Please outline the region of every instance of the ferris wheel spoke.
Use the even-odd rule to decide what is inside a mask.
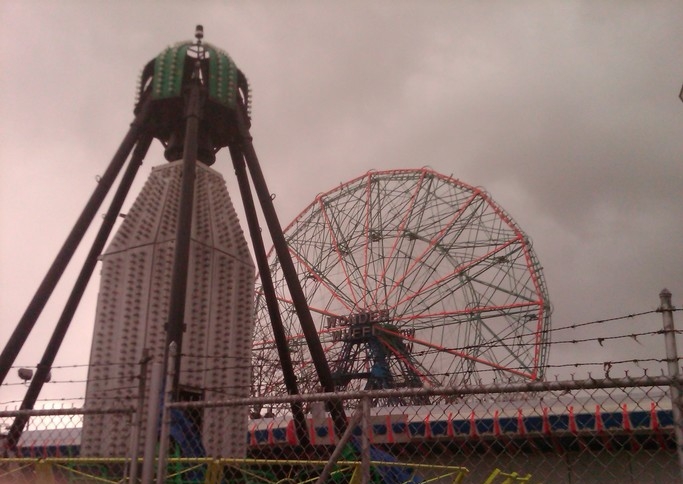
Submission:
[[[339,351],[331,351],[339,346],[337,342],[329,342],[322,341],[323,345],[323,351],[327,354],[329,363],[338,360]],[[310,371],[313,373],[311,369],[313,362],[311,355],[307,352],[300,355],[300,357],[297,361],[297,365],[301,371],[302,370]]]
[[[394,238],[394,241],[388,255],[385,257],[379,277],[380,282],[385,280],[388,268],[392,263],[394,254],[397,246],[401,238],[406,225],[418,197],[425,175],[423,172],[415,184],[415,188],[412,192],[404,213],[397,227],[397,232]],[[377,288],[376,288],[374,300],[379,301],[379,292],[383,285],[378,284]],[[387,295],[385,295],[386,300]]]
[[[484,296],[477,293],[472,285],[473,279],[481,275],[499,263],[490,257],[499,251],[507,248],[507,244],[503,244],[478,259],[472,261],[468,264],[456,267],[452,272],[432,281],[428,284],[424,283],[413,293],[398,301],[396,306],[401,305],[401,311],[409,313],[414,312],[413,307],[429,307],[439,303],[467,287],[473,292],[469,299],[479,302]],[[437,259],[436,264],[441,263]],[[476,272],[471,271],[476,268]],[[450,288],[446,291],[442,289]]]
[[[263,352],[268,351],[272,351],[276,349],[275,340],[270,334],[269,337],[262,337],[262,339],[254,340],[251,347],[256,351]],[[332,329],[322,329],[317,332],[321,338],[321,342],[328,344],[323,348],[325,352],[328,351],[335,346],[334,335],[335,331]],[[290,349],[302,346],[307,347],[305,336],[303,332],[288,334],[286,338]],[[332,342],[326,342],[325,337],[332,338]]]
[[[521,371],[515,368],[510,368],[493,361],[488,360],[484,358],[460,351],[448,348],[421,340],[415,339],[414,341],[419,344],[431,348],[436,349],[442,352],[446,353],[466,359],[476,363],[482,364],[491,368],[518,375],[528,378],[531,376],[529,373]]]
[[[336,340],[334,339],[339,330],[332,328],[322,328],[317,331],[319,336],[321,337],[321,342],[327,345],[322,349],[326,352],[338,344]],[[307,344],[304,333],[300,331],[300,333],[289,334],[287,337],[290,347],[293,347]],[[254,341],[253,346],[258,348],[265,347],[270,347],[275,348],[274,344],[276,340],[272,339],[258,341]],[[333,313],[321,312],[323,314],[331,315]],[[331,338],[331,340],[327,340],[326,338]]]
[[[440,252],[434,260],[426,261],[418,267],[419,268],[410,275],[410,283],[401,284],[393,299],[395,301],[400,301],[404,299],[406,295],[412,292],[418,293],[424,295],[434,292],[440,292],[437,287],[430,287],[432,282],[438,275],[439,267],[442,267],[446,258],[446,252]],[[412,304],[407,304],[402,311],[413,312]],[[418,301],[418,297],[410,301]]]
[[[489,282],[479,278],[474,275],[468,274],[468,282],[473,282],[480,286],[486,287],[498,293],[504,293],[516,300],[520,299],[525,301],[537,303],[538,301],[531,297],[520,292],[522,291],[514,292],[506,288],[501,285],[495,285]]]
[[[330,295],[342,304],[348,311],[351,311],[355,304],[353,300],[349,298],[345,292],[330,280],[315,270],[313,268],[301,255],[291,249],[290,250],[292,255],[305,269],[308,275],[315,280],[328,291]]]
[[[398,305],[395,311],[405,314],[414,314],[422,308],[428,308],[440,304],[446,304],[453,294],[460,290],[469,289],[467,299],[473,307],[513,307],[536,306],[540,303],[530,298],[522,297],[510,291],[501,290],[495,286],[485,286],[488,291],[478,291],[474,285],[475,277],[488,270],[491,267],[482,267],[474,277],[470,271],[466,277],[452,276],[443,280],[442,284],[452,288],[449,292],[443,291],[441,284],[422,289],[420,293]],[[457,283],[453,282],[457,277]]]
[[[419,207],[411,221],[411,230],[404,230],[400,246],[406,250],[402,250],[404,263],[394,263],[394,272],[391,278],[390,291],[397,290],[391,299],[396,300],[401,300],[407,292],[411,291],[417,284],[420,288],[428,284],[437,272],[439,266],[448,254],[448,249],[441,246],[441,242],[437,241],[430,250],[430,238],[420,234],[424,233],[430,234],[443,228],[441,218],[427,217],[426,213],[430,213],[429,204],[438,199],[437,194],[431,193],[430,189],[434,183],[434,178],[429,180],[428,186],[420,200]],[[425,243],[428,247],[422,260],[417,264],[409,275],[410,279],[401,280],[398,284],[393,282],[406,274],[405,268],[410,266],[414,259],[414,254],[418,243]]]
[[[516,369],[524,369],[529,378],[533,379],[534,369],[529,367],[529,363],[521,360],[518,355],[513,352],[510,345],[506,343],[482,321],[482,327],[488,331],[492,338],[488,344],[482,345],[483,348],[491,348],[493,345],[499,351],[507,353],[510,359],[509,361],[516,361],[519,365]],[[491,343],[495,340],[498,344],[494,345]],[[506,362],[508,369],[510,364]],[[488,355],[491,352],[487,352]]]
[[[369,307],[368,297],[369,293],[368,284],[369,260],[369,252],[371,239],[375,236],[370,234],[371,207],[372,185],[372,178],[368,177],[365,188],[365,219],[363,231],[364,236],[363,255],[363,261],[362,288],[363,307]]]
[[[524,293],[530,291],[526,284],[529,280],[528,277],[519,277],[526,273],[526,266],[522,266],[517,262],[521,253],[519,244],[516,244],[511,250],[503,255],[492,258],[484,264],[482,264],[474,270],[467,273],[467,279],[473,287],[477,287],[478,291],[483,297],[487,294],[496,294],[499,298],[503,295],[516,299],[535,300]],[[515,284],[508,284],[511,278],[515,279]],[[494,273],[489,272],[495,268]]]
[[[463,351],[451,348],[447,348],[437,344],[426,341],[416,337],[411,337],[407,340],[424,347],[433,349],[443,353],[448,354],[462,358],[500,370],[529,378],[530,374],[518,370],[514,368],[509,368],[492,361],[471,354]],[[385,329],[382,330],[386,332],[401,337],[400,333],[398,333]]]
[[[517,241],[513,239],[503,244],[496,247],[487,253],[465,264],[462,264],[454,268],[455,269],[441,278],[434,281],[430,284],[423,287],[421,291],[413,293],[407,296],[402,300],[396,302],[391,308],[394,309],[409,302],[420,296],[421,293],[425,292],[437,287],[441,287],[446,282],[458,277],[466,271],[476,266],[482,262],[487,260],[492,256],[502,251]]]
[[[455,310],[436,312],[427,312],[409,315],[403,315],[395,321],[403,323],[403,327],[408,327],[415,330],[428,329],[433,329],[446,326],[451,327],[458,324],[468,324],[475,318],[484,320],[504,316],[512,319],[516,316],[523,317],[529,314],[529,310],[538,307],[537,303],[525,302],[527,303],[518,303],[496,306],[489,306],[468,308],[460,310]]]
[[[314,306],[310,304],[308,306],[311,313],[315,313],[324,316],[334,317],[339,315],[338,313],[334,312]],[[276,296],[277,301],[285,304],[289,311],[294,311],[294,304],[292,299],[287,298],[283,296]],[[257,290],[256,293],[262,296],[263,292],[258,290]]]
[[[385,341],[382,341],[383,346],[389,350],[393,355],[420,379],[423,383],[427,383],[431,387],[438,386],[439,383],[429,371],[417,362],[411,359],[406,357],[406,355],[398,351],[390,344]],[[410,341],[411,338],[403,337],[406,341]],[[390,334],[396,335],[396,333],[387,332]]]
[[[340,258],[350,292],[353,292],[355,301],[366,300],[366,282],[363,271],[366,266],[367,253],[354,249],[364,244],[367,246],[366,226],[367,222],[363,222],[362,209],[358,213],[346,214],[342,217],[335,212],[328,214],[327,220],[334,233],[344,235],[335,235],[334,240],[338,241],[336,253],[338,263]]]
[[[415,188],[411,186],[409,181],[405,180],[389,189],[388,193],[380,191],[380,184],[376,182],[377,192],[373,199],[374,217],[373,226],[383,227],[370,235],[374,241],[378,241],[378,251],[373,251],[372,272],[376,282],[374,292],[369,287],[368,294],[371,298],[374,307],[380,307],[378,300],[382,291],[386,297],[387,288],[391,286],[388,282],[395,278],[396,270],[400,271],[401,261],[407,260],[412,252],[412,244],[407,247],[402,235],[407,232],[405,225],[407,221],[420,225],[430,196],[430,188],[433,184],[433,178],[423,173],[414,184]],[[385,240],[391,240],[390,249],[386,250]],[[407,204],[403,199],[407,196],[411,197]],[[390,268],[394,274],[389,274]]]
[[[348,290],[348,294],[353,302],[353,307],[358,307],[358,299],[355,293],[353,284],[352,283],[347,270],[347,265],[344,259],[344,256],[350,254],[350,248],[346,246],[342,247],[337,237],[335,229],[328,213],[321,199],[320,204],[320,209],[326,224],[334,251],[336,255],[339,266],[343,272]]]
[[[381,304],[384,304],[392,293],[405,279],[414,269],[434,248],[437,243],[444,235],[456,222],[462,214],[476,198],[476,194],[470,197],[458,210],[438,233],[432,239],[429,243],[428,246],[422,253],[412,260],[402,276],[395,280]]]

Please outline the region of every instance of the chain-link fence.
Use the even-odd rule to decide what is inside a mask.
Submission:
[[[124,476],[130,476],[130,464],[131,460],[129,451],[117,458],[82,458],[82,429],[85,421],[100,422],[104,419],[118,428],[127,428],[130,435],[133,426],[134,412],[129,408],[88,410],[87,409],[68,409],[0,411],[0,423],[3,453],[0,459],[0,483],[50,483],[73,482],[122,482]],[[106,441],[112,438],[114,434],[103,428],[99,434],[101,440]],[[16,422],[21,422],[24,427],[18,427]]]
[[[2,428],[10,428],[15,418],[31,416],[15,447],[0,462],[0,482],[123,482],[244,483],[384,482],[389,483],[451,482],[478,483],[575,483],[608,482],[679,483],[681,475],[674,429],[676,425],[670,390],[677,381],[663,376],[655,377],[595,379],[480,386],[455,389],[408,389],[231,400],[211,402],[201,401],[170,404],[159,408],[159,426],[139,433],[133,409],[0,412]],[[207,449],[204,436],[207,415],[227,415],[227,419],[213,419],[207,424],[228,434],[227,422],[243,421],[245,454],[227,456]],[[99,423],[101,440],[117,439],[124,428],[129,451],[120,455],[95,455],[82,447],[81,436],[82,427]],[[329,402],[342,402],[346,419],[336,419],[325,409]],[[305,422],[298,422],[287,409],[296,404],[306,409]],[[248,410],[256,405],[271,411],[261,418]],[[419,396],[420,405],[405,405]]]
[[[269,394],[237,399],[237,391],[203,392],[214,368],[208,366],[195,376],[199,388],[182,387],[174,399],[171,393],[174,350],[165,376],[160,361],[142,358],[139,364],[101,363],[116,369],[108,375],[89,374],[88,383],[113,380],[99,398],[87,398],[81,409],[0,411],[0,484],[83,482],[94,483],[280,483],[436,483],[511,484],[517,482],[542,483],[683,483],[683,434],[680,390],[683,385],[670,306],[665,306],[663,331],[647,319],[654,311],[553,328],[557,348],[571,348],[567,358],[547,367],[563,375],[526,383],[516,380],[460,385],[292,395]],[[85,383],[74,378],[81,367],[54,367],[53,387],[43,404],[68,405],[76,401],[71,385]],[[2,384],[4,405],[14,405],[24,382]],[[666,342],[666,355],[661,350],[662,334]]]

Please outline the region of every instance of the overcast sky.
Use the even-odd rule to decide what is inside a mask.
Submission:
[[[372,169],[429,167],[486,189],[531,238],[545,274],[553,308],[553,325],[557,327],[657,309],[659,290],[669,288],[677,306],[683,305],[683,103],[677,98],[683,82],[683,3],[674,1],[440,1],[356,2],[270,1],[240,2],[24,1],[5,0],[0,3],[0,213],[0,345],[5,343],[127,130],[132,116],[136,79],[143,65],[169,44],[193,37],[195,24],[204,24],[206,41],[226,50],[248,77],[254,92],[252,135],[283,226],[287,224],[319,194]],[[579,346],[561,343],[550,349],[550,365],[638,358],[664,358],[662,335]],[[84,365],[88,360],[98,282],[95,277],[55,365]],[[59,286],[16,365],[36,366],[71,286]],[[556,340],[618,334],[661,329],[661,315],[654,314],[555,336]],[[147,158],[132,193],[138,193],[152,166],[164,163],[159,143]],[[237,206],[237,190],[228,154],[221,152],[214,167],[225,175]],[[14,400],[24,391],[17,386],[3,388],[0,403]],[[59,380],[85,378],[84,369],[56,371]],[[683,328],[683,313],[676,313],[679,328]],[[77,266],[66,275],[72,283]],[[13,372],[7,382],[18,382]]]

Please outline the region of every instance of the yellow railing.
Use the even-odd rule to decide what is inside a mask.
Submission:
[[[168,458],[166,482],[180,484],[218,484],[230,481],[230,476],[240,477],[239,481],[260,484],[292,483],[303,484],[314,483],[327,461],[295,460]],[[50,457],[41,459],[27,458],[0,459],[0,482],[18,484],[28,483],[55,484],[63,482],[122,483],[127,482],[126,470],[130,460],[122,458],[67,458]],[[413,476],[419,475],[421,482],[428,484],[436,481],[460,484],[468,473],[465,467],[376,461],[370,461],[370,467],[374,482],[380,482],[382,472],[393,472],[397,475],[403,474],[406,483],[413,482]],[[332,481],[343,481],[355,484],[361,482],[361,461],[338,461],[330,477]]]
[[[235,481],[257,484],[314,484],[327,461],[297,460],[183,458],[168,458],[166,482],[170,484],[214,484],[229,483],[234,475]],[[18,458],[0,459],[0,482],[4,484],[59,484],[63,482],[82,483],[108,483],[115,484],[128,483],[127,472],[130,460],[123,458],[72,458],[49,457],[45,458]],[[384,482],[383,473],[392,473],[392,483],[402,478],[405,484],[416,482],[427,484],[439,482],[457,484],[464,483],[469,471],[463,467],[399,462],[370,461],[371,482]],[[346,482],[353,484],[361,484],[362,462],[339,460],[332,472],[328,482]],[[516,473],[507,473],[496,468],[482,484],[508,484],[530,482],[531,475],[522,476]]]
[[[519,475],[515,472],[509,473],[505,473],[499,469],[495,469],[483,484],[491,484],[495,483],[504,484],[509,484],[525,482],[530,482],[531,474],[528,474],[524,476]]]

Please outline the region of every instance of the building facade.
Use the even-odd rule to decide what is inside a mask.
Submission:
[[[147,351],[153,361],[162,362],[165,348],[175,240],[181,187],[182,160],[155,167],[103,256],[102,267],[86,394],[86,408],[111,408],[135,406],[140,397],[138,387],[143,352]],[[251,338],[253,327],[254,264],[222,175],[202,163],[197,163],[183,343],[181,351],[180,400],[213,400],[249,396]],[[246,451],[247,412],[241,409],[219,408],[186,414],[192,426],[192,439],[200,440],[207,454],[242,458]],[[131,420],[111,415],[89,415],[84,420],[82,454],[89,456],[124,456],[131,450]],[[151,365],[147,366],[140,435],[146,431]]]

